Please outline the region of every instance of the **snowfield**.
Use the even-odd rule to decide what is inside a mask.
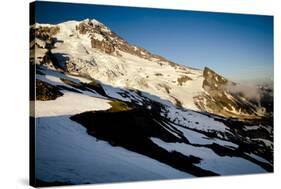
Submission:
[[[191,111],[184,111],[171,106],[165,110],[167,111],[165,112],[164,112],[170,120],[177,124],[187,126],[188,128],[206,131],[212,131],[227,132],[227,127],[222,123],[218,121],[215,121],[214,119],[200,113],[198,113]]]
[[[125,52],[120,52],[121,56],[119,57],[103,53],[91,47],[88,34],[80,34],[75,28],[81,22],[75,21],[68,21],[58,25],[61,31],[54,35],[58,41],[64,41],[62,42],[57,42],[54,49],[52,49],[52,53],[58,58],[64,57],[66,63],[75,63],[75,66],[81,74],[87,75],[100,81],[105,84],[125,88],[132,88],[144,91],[170,101],[174,102],[174,98],[180,99],[184,107],[189,109],[198,110],[197,106],[193,103],[193,97],[199,95],[202,91],[201,87],[203,80],[202,75],[202,71],[189,68],[180,69],[171,65],[167,62],[154,59],[149,60],[129,54]],[[183,76],[187,76],[191,79],[185,82],[181,85],[179,85],[177,79]],[[95,32],[94,37],[101,41],[103,40],[103,36]],[[172,88],[168,94],[164,86],[167,84]],[[37,23],[35,27],[46,26],[57,26],[55,25],[46,25]],[[97,21],[92,21],[96,25],[102,24]],[[43,53],[39,54],[35,55],[42,57]],[[87,22],[90,20],[85,20],[82,22]],[[38,39],[38,43],[42,43]],[[115,78],[117,74],[119,77]],[[135,49],[139,49],[136,46]],[[164,73],[161,75],[158,73]]]
[[[102,99],[71,92],[65,92],[63,96],[62,97],[58,97],[57,99],[53,101],[51,100],[46,102],[42,101],[35,101],[36,113],[36,117],[55,116],[68,115],[72,115],[80,113],[87,111],[104,110],[109,109],[111,106],[107,103],[110,101]]]
[[[124,181],[135,181],[159,179],[188,178],[193,177],[192,175],[179,171],[155,160],[139,154],[132,152],[120,147],[113,147],[105,141],[97,141],[94,137],[90,136],[86,133],[86,129],[75,122],[71,121],[67,115],[62,116],[45,116],[36,119],[36,177],[47,182],[52,182],[57,181],[75,183],[73,184],[92,183],[98,183]]]

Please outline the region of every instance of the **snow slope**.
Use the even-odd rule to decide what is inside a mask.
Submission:
[[[105,141],[99,141],[92,136],[88,135],[85,128],[70,119],[71,115],[87,111],[105,110],[111,107],[108,103],[110,100],[95,97],[94,93],[90,95],[87,93],[78,93],[63,91],[64,95],[54,100],[46,101],[35,101],[36,129],[36,178],[48,182],[53,182],[57,181],[74,184],[93,183],[98,183],[124,181],[134,181],[160,179],[185,178],[194,176],[177,170],[169,166],[147,157],[127,150],[120,147],[113,147]],[[59,79],[62,77],[68,77],[74,80],[87,81],[81,77],[65,76],[55,71],[39,69],[47,75],[37,75],[37,79],[56,85],[66,85]]]
[[[106,26],[96,20],[85,19],[81,21],[68,21],[54,25],[37,23],[33,26],[38,35],[31,44],[35,45],[36,52],[34,57],[35,63],[48,65],[50,67],[57,67],[72,74],[80,75],[98,80],[105,84],[123,88],[127,88],[140,90],[170,101],[178,106],[197,111],[204,111],[229,117],[237,117],[242,116],[250,118],[263,115],[256,106],[246,100],[243,102],[239,99],[241,104],[244,103],[251,107],[244,111],[245,106],[237,105],[237,101],[235,96],[225,91],[224,101],[229,102],[229,107],[223,107],[223,111],[216,109],[219,105],[220,101],[213,98],[213,94],[208,92],[203,86],[206,77],[201,70],[179,65],[160,56],[153,54],[142,48],[129,43],[120,37]],[[213,81],[214,85],[218,87],[217,83],[221,77],[214,72],[209,72],[214,74]],[[207,78],[208,83],[211,78]],[[203,71],[210,69],[207,68]]]
[[[98,183],[124,181],[131,181],[161,179],[184,178],[193,177],[193,176],[177,170],[157,161],[136,153],[132,152],[120,147],[113,147],[106,142],[102,141],[98,141],[93,137],[88,135],[85,128],[74,122],[69,119],[69,115],[63,115],[61,116],[44,116],[36,119],[36,177],[47,182],[53,182],[57,181],[76,184],[89,183]]]
[[[77,84],[82,83],[88,83],[93,80],[78,76],[74,76],[62,73],[43,66],[37,66],[37,70],[40,74],[36,74],[36,79],[54,86],[65,86],[59,90],[64,94],[54,100],[43,101],[35,100],[36,129],[36,178],[48,182],[60,182],[76,184],[147,180],[181,178],[189,178],[194,176],[188,173],[180,171],[156,160],[121,147],[112,146],[108,142],[100,140],[93,136],[88,134],[85,127],[71,120],[70,117],[77,114],[89,111],[102,111],[111,108],[110,102],[113,100],[119,100],[147,108],[152,111],[160,105],[159,115],[170,123],[158,122],[173,135],[179,138],[184,137],[191,143],[189,144],[176,142],[174,143],[167,143],[158,138],[152,137],[150,138],[152,142],[169,151],[177,151],[187,156],[191,155],[201,159],[200,163],[194,164],[199,167],[223,175],[247,173],[262,173],[267,172],[261,166],[241,157],[233,157],[227,154],[221,156],[208,146],[215,144],[233,150],[239,149],[239,145],[232,141],[227,140],[229,136],[233,136],[233,134],[225,124],[209,116],[190,110],[185,110],[175,107],[171,102],[164,100],[159,97],[142,92],[133,91],[119,88],[104,84],[102,86],[108,96],[102,96],[94,91],[85,91],[63,82],[64,79]],[[256,160],[271,165],[269,161],[253,153],[244,153]],[[261,128],[266,127],[262,125],[251,127],[250,131]],[[216,136],[209,137],[207,134],[211,132],[216,132]],[[246,130],[251,126],[245,126]],[[78,92],[70,91],[75,89]],[[146,107],[148,103],[150,107]],[[272,131],[268,128],[268,132]],[[258,139],[264,141],[265,139]]]
[[[69,69],[70,72],[88,76],[96,79],[106,84],[121,87],[132,88],[144,91],[168,100],[175,102],[175,98],[180,100],[185,108],[198,110],[197,106],[193,103],[193,97],[199,95],[202,90],[202,71],[190,68],[177,66],[176,64],[171,64],[170,62],[154,58],[147,59],[142,57],[137,56],[128,52],[119,51],[120,56],[116,56],[115,54],[109,54],[102,52],[98,49],[91,47],[91,43],[90,36],[94,35],[102,41],[106,36],[96,33],[91,33],[81,34],[75,27],[81,23],[86,23],[90,20],[87,19],[80,22],[76,21],[70,21],[58,24],[59,25],[46,25],[50,27],[59,27],[60,31],[53,36],[57,41],[51,51],[55,57],[65,64],[74,65],[75,69]],[[185,75],[191,79],[179,85],[177,79]],[[43,55],[37,51],[36,56],[42,57]],[[45,24],[36,24],[37,29]],[[95,24],[101,24],[100,22],[94,21]],[[135,49],[139,49],[139,47],[134,46]],[[112,32],[108,29],[107,27],[107,32]]]

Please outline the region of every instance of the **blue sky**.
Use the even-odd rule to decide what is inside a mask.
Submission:
[[[187,11],[141,8],[135,8],[111,6],[105,6],[81,4],[42,2],[37,1],[36,14],[36,21],[40,23],[50,23],[54,24],[70,20],[82,20],[88,18],[92,19],[95,18],[109,27],[115,32],[130,43],[135,44],[152,52],[163,56],[179,64],[183,64],[188,66],[203,69],[206,65],[226,77],[235,81],[269,81],[273,79],[273,16],[247,15],[218,13]]]

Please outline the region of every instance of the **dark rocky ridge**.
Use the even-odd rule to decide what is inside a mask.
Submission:
[[[261,117],[257,113],[259,109],[258,104],[252,103],[250,99],[248,99],[240,94],[228,91],[228,88],[237,85],[237,84],[228,80],[222,76],[218,74],[209,68],[205,67],[203,74],[204,79],[202,87],[207,93],[195,97],[196,104],[201,110],[205,111],[212,110],[212,113],[226,117],[231,117],[245,119],[258,119]]]
[[[36,100],[46,101],[49,100],[54,100],[59,97],[63,95],[64,94],[60,92],[58,87],[54,86],[40,80],[36,80]]]
[[[35,37],[44,41],[48,40],[52,40],[52,36],[53,36],[59,32],[60,30],[61,29],[57,26],[50,27],[48,26],[40,26],[37,28],[31,28],[31,32],[34,32],[33,37]]]

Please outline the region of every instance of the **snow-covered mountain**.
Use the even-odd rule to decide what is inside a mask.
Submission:
[[[97,20],[86,20],[80,21],[69,21],[54,25],[37,23],[31,27],[30,56],[36,72],[36,93],[33,100],[35,104],[36,132],[36,176],[38,185],[93,183],[172,178],[182,178],[198,176],[227,175],[233,174],[273,172],[273,128],[272,117],[268,117],[268,112],[258,102],[243,94],[234,90],[239,84],[230,81],[208,68],[201,70],[179,65],[160,56],[151,53],[143,48],[130,44]]]
[[[36,37],[32,44],[36,46],[36,50],[35,63],[52,67],[69,73],[94,79],[106,84],[118,87],[141,90],[168,100],[181,107],[198,111],[204,111],[228,117],[249,118],[256,118],[265,114],[264,110],[256,104],[251,102],[245,97],[230,93],[226,88],[231,82],[207,68],[200,70],[176,64],[160,56],[153,54],[142,48],[130,44],[101,23],[95,20],[86,19],[80,22],[76,21],[69,21],[55,25],[37,24],[34,26]]]

